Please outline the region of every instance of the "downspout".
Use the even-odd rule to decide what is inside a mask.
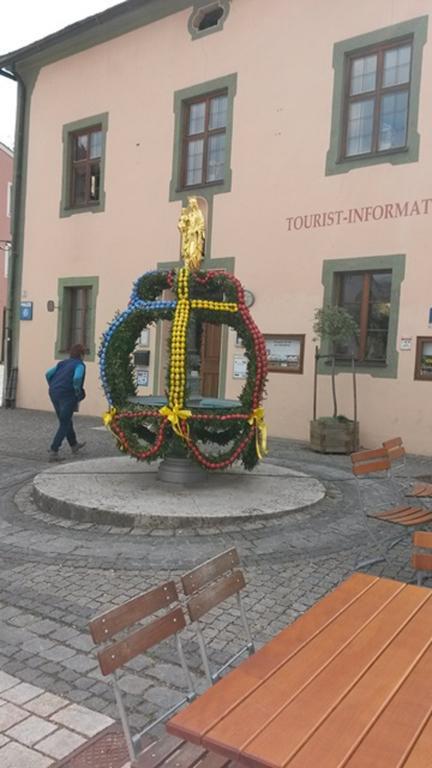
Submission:
[[[26,88],[23,80],[17,72],[12,72],[0,68],[0,75],[18,82],[17,113],[15,136],[12,215],[11,224],[12,246],[10,252],[7,304],[6,309],[5,358],[4,397],[3,401],[6,407],[14,408],[16,400],[16,387],[9,391],[8,385],[11,381],[12,369],[17,369],[19,336],[18,327],[19,315],[17,303],[20,295],[20,246],[22,249],[22,233],[20,229],[20,224],[22,205],[22,178],[24,147],[24,131],[27,107],[26,98]]]

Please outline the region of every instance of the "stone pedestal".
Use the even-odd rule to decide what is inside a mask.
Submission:
[[[207,475],[206,471],[193,461],[187,458],[182,458],[166,457],[160,464],[157,473],[158,480],[167,483],[173,483],[187,486],[192,484],[203,483],[207,481]]]

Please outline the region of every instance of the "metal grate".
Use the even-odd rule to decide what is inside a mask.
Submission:
[[[117,726],[112,726],[99,733],[61,761],[55,764],[54,768],[122,768],[128,761],[129,757],[126,744],[122,730]]]

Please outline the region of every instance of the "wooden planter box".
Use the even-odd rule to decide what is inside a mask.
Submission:
[[[313,451],[325,453],[332,453],[349,454],[359,449],[359,424],[349,420],[329,419],[319,419],[310,421],[310,444]]]

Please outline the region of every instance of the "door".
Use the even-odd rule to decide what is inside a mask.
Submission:
[[[208,323],[203,323],[201,341],[201,365],[200,369],[201,377],[201,395],[204,397],[212,397],[217,398],[219,393],[219,373],[222,326]]]

